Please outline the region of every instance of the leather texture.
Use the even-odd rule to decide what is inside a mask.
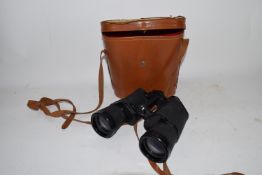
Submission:
[[[157,90],[162,90],[166,96],[171,96],[175,94],[180,66],[188,45],[189,41],[188,39],[184,39],[185,18],[180,16],[179,17],[155,18],[145,18],[134,20],[117,20],[103,21],[101,25],[103,36],[104,45],[106,52],[108,66],[111,78],[112,85],[116,95],[121,98],[125,97],[139,87],[145,89],[146,91]],[[179,30],[175,33],[159,34],[147,34],[148,32],[165,31]],[[128,32],[128,35],[116,35],[118,32]],[[136,35],[132,35],[132,30],[135,34],[139,31],[143,31],[143,34]],[[111,31],[110,35],[107,34]]]

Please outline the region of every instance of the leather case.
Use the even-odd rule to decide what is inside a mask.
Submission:
[[[116,96],[123,98],[138,88],[143,88],[148,91],[155,90],[162,90],[167,97],[175,94],[180,66],[188,45],[189,39],[184,39],[185,21],[185,17],[179,16],[177,17],[168,17],[146,18],[126,20],[109,20],[101,22],[101,29],[105,51],[112,84]]]

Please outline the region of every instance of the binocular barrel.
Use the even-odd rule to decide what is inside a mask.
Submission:
[[[125,98],[120,100],[113,103],[107,107],[98,111],[91,116],[91,122],[94,129],[99,135],[103,137],[108,138],[112,137],[120,127],[124,124],[134,125],[139,120],[149,115],[150,111],[150,107],[157,103],[161,100],[165,100],[164,94],[160,91],[152,91],[151,93],[147,93],[142,89],[137,89],[137,90]]]
[[[121,126],[127,122],[126,119],[126,117],[121,108],[118,107],[117,104],[111,104],[111,105],[101,110],[100,110],[92,115],[91,120],[92,126],[95,131],[101,136],[105,138],[109,138],[113,136]]]
[[[170,97],[165,104],[164,104],[154,113],[150,116],[144,122],[144,128],[146,129],[146,133],[140,138],[139,142],[139,146],[142,153],[149,159],[155,162],[162,163],[166,161],[170,155],[175,144],[178,140],[181,134],[186,122],[188,118],[188,113],[184,106],[178,97]]]
[[[125,98],[115,102],[105,108],[100,110],[92,115],[91,118],[92,125],[95,131],[101,136],[105,138],[111,138],[123,124],[135,125],[140,119],[144,118],[144,128],[146,129],[146,133],[139,139],[139,146],[142,153],[149,159],[155,162],[161,163],[166,161],[170,155],[173,148],[180,136],[188,118],[188,113],[181,101],[175,96],[167,98],[164,95],[161,91],[154,91],[147,93],[143,89],[139,89],[134,92]]]
[[[91,116],[91,122],[94,129],[99,135],[103,137],[108,138],[112,137],[123,124],[128,124],[133,125],[142,117],[136,114],[138,113],[140,107],[142,111],[142,107],[146,102],[146,93],[143,89],[139,89],[127,97],[113,103],[107,107],[98,111]]]

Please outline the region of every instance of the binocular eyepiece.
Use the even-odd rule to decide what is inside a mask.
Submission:
[[[184,106],[178,97],[173,96],[168,98],[165,97],[162,91],[152,91],[148,93],[141,89],[137,89],[137,90],[125,98],[122,99],[113,103],[107,107],[100,110],[93,114],[92,113],[91,119],[92,125],[95,131],[101,136],[105,138],[109,138],[113,136],[121,126],[125,124],[132,125],[136,124],[139,120],[144,119],[144,127],[146,131],[144,135],[142,135],[139,141],[139,146],[142,153],[149,159],[154,162],[161,163],[167,160],[175,144],[178,140],[181,134],[188,117],[188,113]]]

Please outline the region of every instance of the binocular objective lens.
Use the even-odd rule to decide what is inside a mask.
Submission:
[[[154,137],[148,137],[146,138],[141,140],[142,143],[140,143],[140,148],[143,154],[151,160],[155,161],[160,163],[166,160],[168,156],[168,152],[166,147],[164,143],[159,139]]]
[[[149,139],[145,140],[145,147],[148,153],[149,153],[153,156],[156,157],[160,157],[164,155],[165,155],[165,149],[162,143],[157,140],[158,139],[152,138],[147,138]]]
[[[106,138],[110,138],[114,132],[115,129],[114,128],[112,124],[107,115],[101,114],[93,114],[91,118],[92,125],[95,131],[101,136]]]
[[[102,116],[101,116],[97,118],[97,125],[99,125],[100,126],[102,130],[108,131],[112,129],[109,123],[108,119]]]

